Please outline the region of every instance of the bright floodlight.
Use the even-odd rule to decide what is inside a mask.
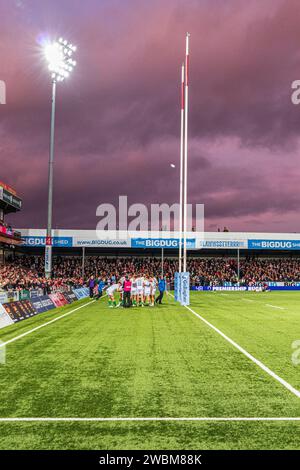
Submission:
[[[76,61],[73,60],[72,55],[76,51],[76,47],[62,38],[59,39],[59,40],[47,45],[45,48],[45,56],[48,63],[48,67],[50,71],[53,82],[57,82],[62,81],[69,76],[73,69],[76,65]]]

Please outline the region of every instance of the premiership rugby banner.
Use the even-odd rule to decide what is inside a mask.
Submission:
[[[257,285],[258,286],[230,286],[232,287],[226,286],[192,286],[191,289],[193,291],[227,291],[233,292],[250,291],[259,292],[263,290],[261,286]],[[300,291],[300,287],[299,283],[294,283],[296,284],[291,283],[291,285],[282,285],[285,283],[269,283],[267,289],[267,290],[272,291]]]

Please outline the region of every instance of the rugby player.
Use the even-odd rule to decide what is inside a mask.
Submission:
[[[150,304],[151,286],[150,280],[146,277],[144,278],[143,289],[143,295],[144,305],[146,302],[149,306]]]
[[[120,291],[121,287],[121,286],[120,282],[113,284],[107,288],[108,302],[109,307],[111,308],[115,307],[119,307],[121,303],[119,301],[118,305],[117,303],[114,296],[116,292]]]
[[[136,278],[137,292],[137,301],[138,305],[143,307],[144,305],[144,297],[143,293],[144,281],[142,274],[140,274],[139,277]]]
[[[150,305],[151,306],[153,307],[155,303],[155,299],[157,284],[157,280],[153,275],[150,279],[151,290],[150,299],[151,302]]]
[[[136,307],[137,305],[137,287],[136,278],[134,274],[131,279],[131,302],[133,307]]]

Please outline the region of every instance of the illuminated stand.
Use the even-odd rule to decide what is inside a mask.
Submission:
[[[187,163],[188,153],[188,97],[189,75],[189,42],[190,34],[186,33],[186,44],[185,65],[182,65],[181,70],[181,128],[180,151],[180,203],[179,230],[180,234],[179,247],[179,272],[175,273],[175,282],[174,286],[175,296],[175,300],[180,302],[183,305],[189,305],[189,301],[190,277],[187,271],[187,186],[187,171],[188,167]],[[182,248],[183,250],[183,268],[182,265]]]

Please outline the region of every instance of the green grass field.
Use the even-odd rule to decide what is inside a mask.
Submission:
[[[109,309],[106,298],[91,304],[6,345],[6,363],[0,366],[0,418],[185,418],[300,417],[300,398],[261,368],[192,312],[176,304],[170,294],[163,305],[155,308]],[[0,449],[300,449],[300,421],[219,421],[215,420],[193,421],[185,420],[129,421],[71,421],[0,421]],[[300,338],[300,294],[283,292],[269,293],[191,293],[191,308],[293,387],[300,391],[300,366],[292,363],[292,343]],[[0,330],[0,341],[6,342],[82,305],[89,304],[89,299],[70,306],[47,313]]]

